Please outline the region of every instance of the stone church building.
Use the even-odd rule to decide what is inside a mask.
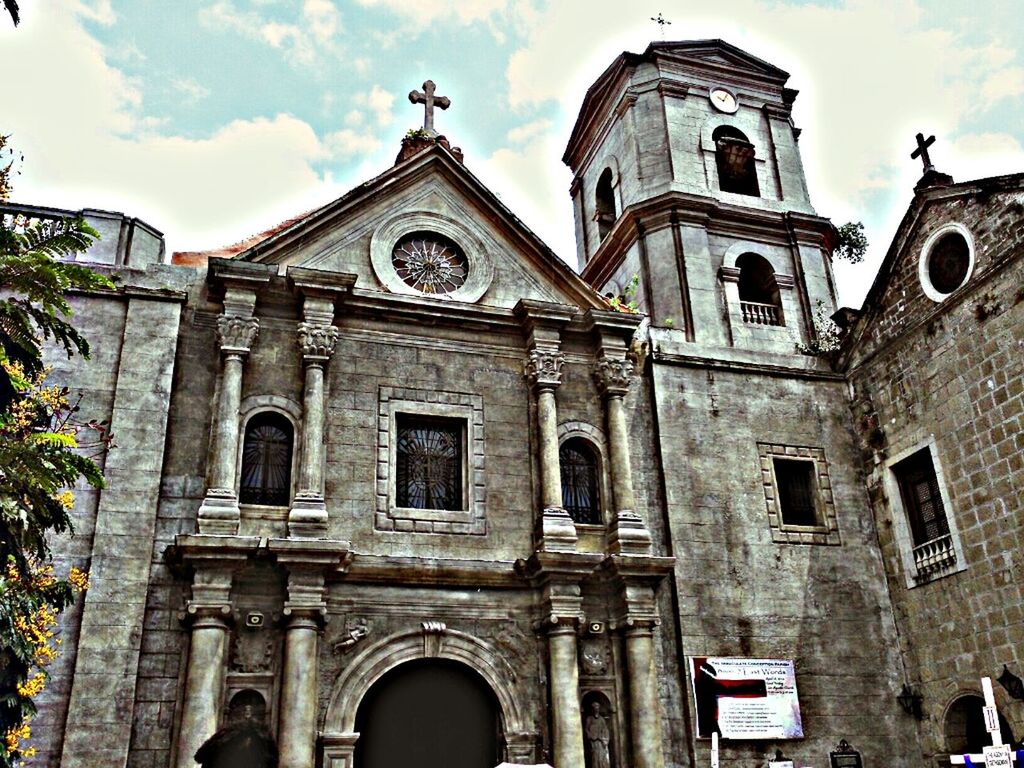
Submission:
[[[59,544],[59,560],[89,567],[93,586],[63,620],[64,649],[34,728],[38,766],[194,767],[193,754],[218,729],[243,718],[262,722],[276,740],[283,768],[489,768],[503,762],[572,768],[653,768],[710,765],[711,732],[720,731],[722,765],[762,768],[779,751],[798,766],[824,767],[843,739],[871,766],[948,765],[947,753],[979,749],[980,677],[1023,673],[1021,537],[1024,514],[1024,176],[959,183],[928,167],[863,309],[838,311],[842,348],[822,355],[824,318],[837,310],[831,259],[837,232],[808,199],[786,72],[722,41],[664,42],[618,56],[589,89],[562,159],[571,168],[579,273],[566,266],[475,177],[457,149],[428,129],[406,139],[395,165],[331,203],[223,253],[165,256],[160,232],[120,214],[85,211],[105,236],[83,259],[116,276],[116,291],[74,297],[78,322],[95,347],[90,361],[54,359],[55,375],[83,391],[90,416],[110,418],[118,447],[105,458],[106,490],[77,492],[77,535]],[[1024,732],[1024,704],[996,685],[1007,734]],[[785,680],[726,679],[746,659],[789,672]],[[787,712],[742,703],[744,696],[786,703]],[[8,205],[44,218],[67,212]],[[620,310],[634,295],[642,314]]]

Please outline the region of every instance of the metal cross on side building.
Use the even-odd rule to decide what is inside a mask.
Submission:
[[[434,95],[436,86],[432,80],[427,80],[423,85],[423,91],[412,90],[409,94],[409,100],[414,104],[424,104],[425,109],[423,130],[431,136],[436,136],[437,132],[434,128],[434,108],[446,109],[452,104],[448,97]]]
[[[934,169],[929,156],[928,149],[935,141],[934,134],[925,140],[922,133],[916,134],[917,148],[911,155],[912,159],[916,159],[920,156],[924,165],[924,172],[926,173]]]

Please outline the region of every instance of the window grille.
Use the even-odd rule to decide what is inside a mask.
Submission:
[[[925,448],[895,465],[893,469],[897,477],[901,496],[909,521],[913,540],[915,547],[949,536],[950,531],[930,451]]]
[[[418,509],[463,510],[463,423],[457,420],[407,416],[400,414],[397,423],[396,488],[396,502],[399,507]]]
[[[293,429],[288,419],[279,413],[263,412],[253,416],[247,424],[243,443],[242,464],[239,497],[241,503],[282,506],[290,503],[292,453],[293,449]]]
[[[565,442],[561,447],[559,453],[563,502],[563,506],[575,523],[582,524],[601,524],[600,518],[598,488],[598,463],[594,451],[584,440],[573,438]]]
[[[798,526],[816,526],[820,525],[816,501],[815,466],[814,462],[809,461],[773,458],[780,510],[783,524]]]

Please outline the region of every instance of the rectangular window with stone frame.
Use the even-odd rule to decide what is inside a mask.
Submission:
[[[884,475],[887,495],[892,509],[893,530],[904,566],[907,586],[912,587],[966,569],[964,555],[945,486],[934,437],[893,455],[885,464],[887,471]]]
[[[483,403],[480,395],[381,386],[378,413],[377,506],[375,529],[405,532],[483,535],[487,531],[485,508],[486,490]]]
[[[761,466],[761,479],[773,541],[781,543],[837,545],[841,543],[827,462],[822,448],[768,443],[758,443]]]

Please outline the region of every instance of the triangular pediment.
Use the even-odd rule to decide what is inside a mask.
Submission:
[[[409,296],[454,306],[462,304],[511,309],[522,299],[573,305],[582,309],[606,307],[599,295],[500,202],[484,185],[444,148],[436,146],[411,157],[238,255],[240,260],[356,275],[355,291],[371,294]],[[425,233],[427,242],[453,245],[452,254],[441,254],[441,268],[449,270],[443,280],[414,284],[404,262],[394,257],[396,247],[419,233]]]
[[[704,68],[710,65],[730,69],[738,73],[763,77],[784,82],[790,76],[785,71],[731,44],[721,40],[692,41],[652,43],[644,55],[648,57],[662,57]]]

